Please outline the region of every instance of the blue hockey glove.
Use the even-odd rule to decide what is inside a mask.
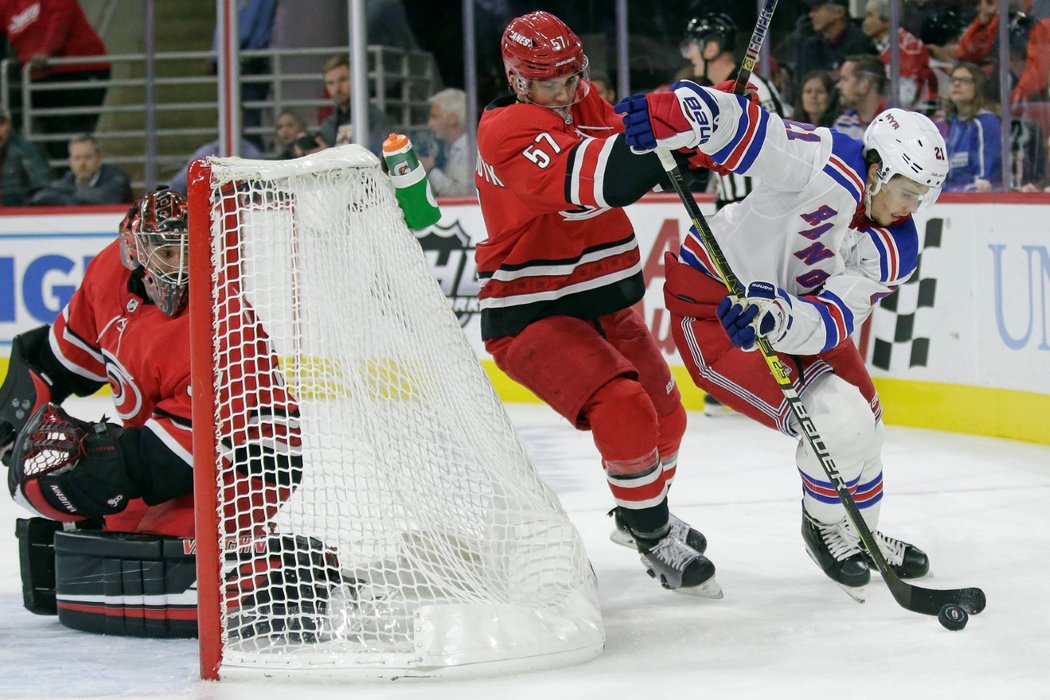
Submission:
[[[730,294],[725,296],[719,303],[716,312],[729,338],[734,345],[746,351],[754,351],[757,336],[764,336],[773,343],[782,338],[789,324],[790,318],[790,308],[785,302],[786,295],[769,282],[752,282],[747,289],[745,297]]]
[[[622,115],[625,127],[625,140],[634,152],[642,153],[651,151],[658,147],[663,147],[672,150],[696,145],[697,139],[691,124],[685,116],[677,96],[674,92],[660,92],[662,93],[636,94],[622,99],[614,108],[616,112]]]

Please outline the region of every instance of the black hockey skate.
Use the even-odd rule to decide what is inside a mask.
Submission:
[[[701,554],[705,554],[707,547],[707,541],[704,535],[674,515],[669,514],[670,534],[674,536]],[[622,517],[619,507],[615,507],[607,513],[614,519],[615,529],[610,535],[610,540],[617,544],[633,549],[637,549],[636,541],[633,534]]]
[[[852,592],[848,589],[860,589],[870,581],[870,572],[866,556],[861,547],[859,539],[845,519],[835,524],[820,523],[812,518],[803,510],[801,532],[809,555],[825,574],[859,602],[864,602],[859,592]]]
[[[880,549],[892,571],[902,579],[917,578],[924,576],[929,572],[929,561],[927,556],[924,552],[913,545],[887,536],[877,530],[873,532]],[[871,569],[877,570],[876,564],[865,550],[864,555]]]
[[[649,576],[659,580],[663,587],[678,592],[718,599],[723,598],[723,593],[715,578],[715,565],[703,555],[670,533],[661,539],[654,542],[636,538],[642,562]]]

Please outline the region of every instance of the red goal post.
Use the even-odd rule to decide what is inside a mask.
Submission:
[[[605,642],[595,580],[580,539],[554,495],[538,477],[402,216],[377,157],[357,146],[344,146],[292,161],[252,161],[235,158],[197,160],[190,169],[190,304],[199,621],[202,678],[278,675],[373,677],[469,675],[545,668],[584,661],[599,654]]]

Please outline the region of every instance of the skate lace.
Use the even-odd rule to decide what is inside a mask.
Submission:
[[[903,562],[907,544],[894,538],[889,537],[877,530],[873,532],[877,543],[887,562],[893,565],[900,566]]]
[[[671,513],[669,516],[670,531],[670,535],[680,540],[684,543],[688,541],[688,536],[690,532],[691,528],[689,524],[683,521]]]
[[[675,570],[683,570],[687,564],[699,555],[696,551],[673,536],[669,535],[662,540],[650,550],[650,554]]]
[[[816,525],[829,552],[836,560],[840,561],[861,553],[859,539],[848,527],[847,523],[826,524],[817,522]]]

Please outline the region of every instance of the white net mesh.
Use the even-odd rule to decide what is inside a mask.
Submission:
[[[377,158],[354,145],[298,160],[275,163],[225,159],[212,160],[212,281],[215,414],[220,532],[225,554],[222,630],[224,676],[239,668],[352,670],[374,669],[381,675],[401,669],[438,674],[449,668],[556,665],[595,656],[604,640],[594,578],[578,535],[549,489],[540,481],[403,219]]]

